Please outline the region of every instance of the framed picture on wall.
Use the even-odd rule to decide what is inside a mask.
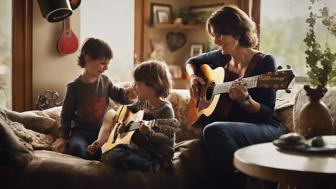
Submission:
[[[155,3],[151,3],[151,22],[152,24],[161,23],[170,23],[170,22],[172,19],[172,5],[166,4]]]
[[[204,44],[200,43],[194,43],[196,44],[191,44],[190,49],[190,57],[196,56],[202,54],[204,51]]]
[[[195,17],[195,19],[199,22],[206,22],[207,18],[211,15],[211,13],[218,9],[224,5],[224,3],[216,3],[214,4],[198,5],[192,6],[191,5],[190,10]]]

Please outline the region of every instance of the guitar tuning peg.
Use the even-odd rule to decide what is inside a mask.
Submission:
[[[291,90],[290,89],[286,89],[285,92],[287,93],[291,93]]]
[[[286,65],[287,70],[288,69],[291,69],[291,66],[290,65]]]
[[[277,70],[281,70],[282,68],[282,66],[278,66],[277,69]]]

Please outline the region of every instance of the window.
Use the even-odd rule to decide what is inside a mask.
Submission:
[[[114,82],[119,81],[126,81],[132,79],[132,72],[134,65],[134,20],[135,4],[134,0],[99,0],[99,4],[96,0],[87,0],[82,2],[80,6],[81,24],[81,40],[82,44],[86,38],[93,37],[101,39],[109,44],[113,53],[113,58],[110,63],[106,73]]]
[[[12,35],[12,0],[2,0],[0,3],[0,21],[1,25],[0,30],[0,107],[6,107],[10,109],[12,108],[12,81],[12,41],[11,43]]]
[[[261,39],[260,48],[262,51],[273,55],[278,65],[291,65],[296,76],[306,76],[305,59],[305,51],[306,47],[303,41],[308,30],[308,26],[305,21],[309,13],[308,8],[310,4],[310,0],[262,0],[261,5]],[[325,28],[320,24],[316,26],[318,39],[322,42],[327,40],[333,53],[336,51],[336,39],[332,36],[327,36]],[[336,12],[336,0],[321,0],[321,5],[327,4],[331,14]]]

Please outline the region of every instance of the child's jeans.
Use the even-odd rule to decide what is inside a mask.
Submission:
[[[120,144],[114,148],[103,155],[102,161],[105,163],[111,164],[115,166],[116,167],[131,170],[150,171],[155,169],[159,164],[160,163],[158,159],[154,157],[151,153],[143,149],[135,149],[131,148],[126,145],[122,144]]]
[[[89,145],[94,141],[95,141],[98,135],[98,131],[97,130],[93,130],[81,129],[76,128],[72,130],[69,143],[69,154],[86,159],[91,160],[100,160],[101,158],[101,150],[97,150],[97,151],[93,156],[89,155],[87,150],[88,146]]]

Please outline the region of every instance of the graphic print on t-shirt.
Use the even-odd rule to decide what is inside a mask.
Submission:
[[[107,104],[107,98],[102,96],[103,97],[92,97],[87,103],[84,109],[87,114],[88,118],[89,119],[87,119],[90,125],[95,125],[99,124],[102,119],[102,118],[104,115]]]

